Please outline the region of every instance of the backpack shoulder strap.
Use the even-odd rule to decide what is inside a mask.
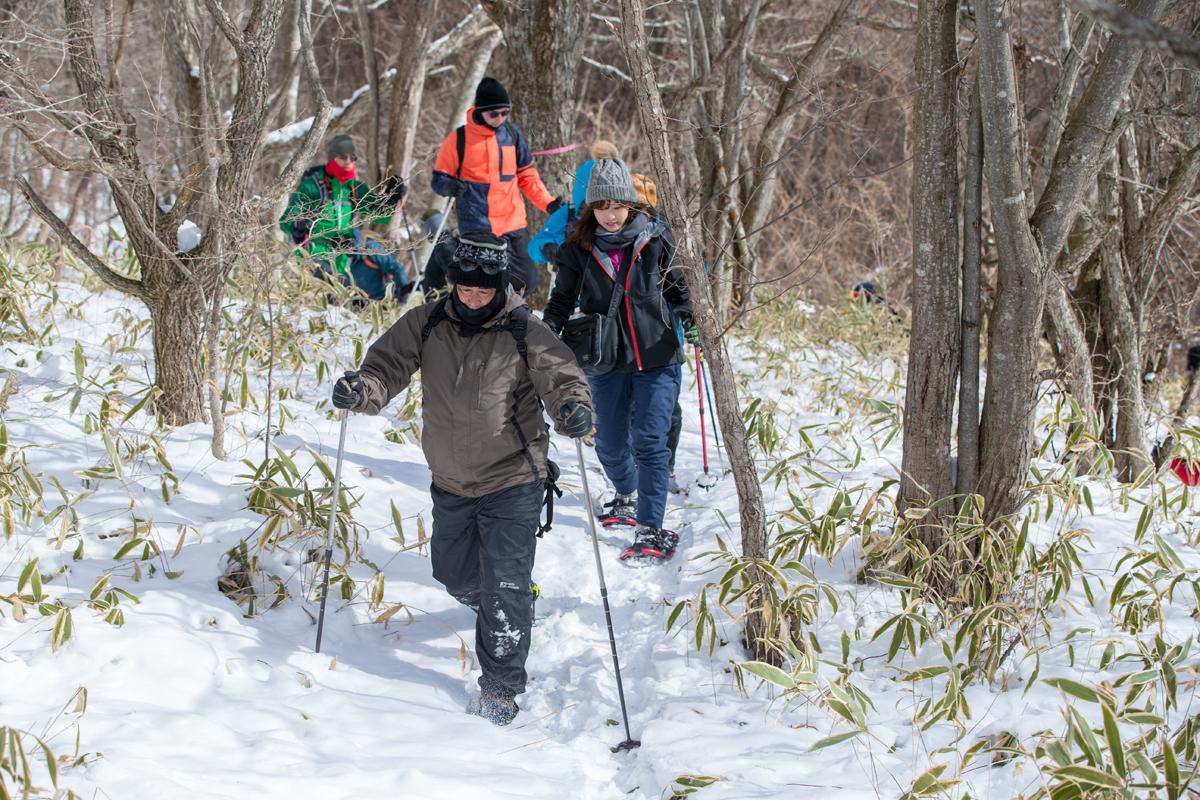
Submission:
[[[510,328],[515,341],[518,352],[527,368],[529,367],[528,350],[526,339],[528,323],[531,312],[528,306],[521,305],[510,312]]]
[[[318,188],[320,195],[320,201],[323,206],[329,202],[331,195],[327,174],[324,165],[319,164],[311,167],[302,174],[301,182],[306,179],[311,178]]]
[[[422,348],[436,326],[443,320],[448,318],[445,309],[448,297],[443,297],[436,302],[432,311],[421,331],[421,344]]]
[[[459,125],[455,131],[456,139],[456,148],[458,159],[458,164],[456,174],[456,178],[461,179],[464,158],[466,145],[466,129],[465,125]]]

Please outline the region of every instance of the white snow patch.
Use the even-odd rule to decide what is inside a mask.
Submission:
[[[313,115],[301,120],[286,125],[267,134],[264,140],[264,144],[268,145],[285,143],[296,140],[304,136],[311,128],[315,119]],[[369,84],[364,84],[358,88],[347,98],[343,100],[339,106],[334,108],[330,117],[331,121],[341,116],[350,105],[360,96],[369,90]],[[395,67],[383,72],[381,79],[389,78],[395,74]]]
[[[179,252],[188,252],[198,247],[202,239],[202,232],[198,226],[190,220],[186,219],[180,224],[176,234],[177,248]]]

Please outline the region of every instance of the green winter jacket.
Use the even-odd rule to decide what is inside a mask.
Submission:
[[[371,191],[365,183],[356,179],[342,182],[327,173],[323,164],[305,171],[297,188],[291,195],[287,206],[279,221],[280,227],[289,237],[293,237],[293,223],[300,218],[313,219],[312,232],[307,242],[296,251],[298,256],[329,260],[321,254],[338,251],[333,260],[338,273],[346,273],[349,257],[350,242],[356,215],[376,224],[385,225],[390,222],[392,211],[383,197]]]

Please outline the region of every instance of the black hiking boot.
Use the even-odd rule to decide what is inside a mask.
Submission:
[[[515,700],[515,693],[494,684],[483,687],[480,697],[478,715],[498,726],[506,726],[512,722],[519,710]]]
[[[637,499],[636,492],[626,495],[618,494],[610,501],[602,506],[598,516],[602,526],[607,528],[616,525],[636,526]]]
[[[678,544],[679,538],[677,532],[650,526],[639,525],[636,530],[634,542],[620,555],[621,561],[632,562],[645,562],[666,561],[672,557]]]

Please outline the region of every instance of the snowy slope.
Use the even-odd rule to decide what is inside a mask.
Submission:
[[[88,482],[91,493],[76,503],[77,528],[36,515],[0,545],[0,597],[13,594],[26,563],[36,556],[46,595],[71,607],[71,637],[52,651],[55,617],[28,611],[24,622],[0,604],[0,723],[36,734],[64,761],[59,783],[82,797],[142,798],[317,797],[595,798],[673,796],[683,775],[714,776],[700,798],[794,798],[816,790],[822,798],[898,797],[931,764],[946,763],[973,797],[1012,797],[1040,786],[1036,771],[1020,763],[956,773],[956,755],[981,737],[1009,731],[1022,739],[1062,727],[1063,695],[1044,683],[1024,693],[1034,662],[1015,660],[1007,686],[973,684],[969,738],[949,722],[922,731],[913,721],[919,685],[897,678],[928,654],[886,665],[887,636],[871,642],[874,631],[898,609],[897,591],[881,584],[856,582],[862,559],[852,541],[831,561],[813,559],[813,569],[841,600],[836,613],[823,601],[813,630],[830,660],[847,634],[856,685],[871,696],[870,735],[810,752],[815,742],[847,727],[814,700],[785,702],[747,675],[748,697],[737,690],[732,665],[745,660],[733,624],[721,623],[722,644],[712,656],[693,647],[691,627],[668,634],[665,624],[674,604],[713,578],[700,554],[737,539],[733,480],[670,502],[667,525],[683,530],[679,556],[662,568],[629,569],[617,564],[619,536],[605,532],[602,547],[632,726],[643,747],[629,754],[609,751],[624,737],[572,443],[556,440],[568,495],[557,504],[554,530],[540,543],[535,578],[542,588],[529,663],[531,682],[515,724],[504,730],[464,713],[475,691],[472,613],[456,604],[433,579],[416,531],[430,519],[429,476],[417,443],[395,444],[383,434],[404,424],[393,414],[350,421],[343,484],[358,501],[352,518],[365,529],[353,600],[331,599],[322,654],[313,653],[317,591],[301,546],[264,554],[264,572],[280,576],[290,597],[252,617],[216,589],[228,549],[262,533],[264,518],[246,507],[249,466],[263,460],[263,413],[241,408],[227,418],[230,460],[217,462],[209,452],[209,429],[199,424],[156,434],[179,485],[164,502],[161,464],[150,451],[125,459],[121,476]],[[73,499],[86,489],[80,470],[110,463],[104,439],[85,420],[98,412],[105,392],[87,382],[74,413],[69,408],[78,379],[76,345],[84,360],[82,374],[105,382],[121,364],[126,376],[105,390],[125,394],[124,412],[146,388],[149,335],[122,350],[110,342],[144,314],[121,298],[63,283],[61,309],[77,304],[80,318],[59,315],[52,345],[7,344],[0,362],[20,382],[4,416],[10,449],[18,447],[45,487],[42,515],[61,503],[53,477]],[[863,437],[861,455],[850,457],[849,431],[868,428],[845,417],[827,395],[852,351],[833,344],[799,354],[792,369],[774,372],[763,364],[764,348],[735,349],[758,391],[779,403],[784,448],[799,449],[831,485],[812,488],[814,506],[822,508],[840,485],[862,500],[896,475],[900,437]],[[310,372],[273,378],[290,387],[287,424],[274,441],[318,489],[325,486],[308,448],[332,465],[338,428],[324,401],[328,389]],[[1106,485],[1093,488],[1096,514],[1075,507],[1070,523],[1093,531],[1086,566],[1100,575],[1112,568],[1137,521],[1138,509],[1121,511]],[[1075,628],[1075,651],[1098,649],[1118,632],[1102,607],[1081,602],[1078,585],[1046,640],[1059,643]],[[337,309],[293,314],[323,319],[315,347],[333,374],[350,365],[353,350],[345,337],[321,341],[321,330],[351,330],[362,323]],[[98,577],[111,570],[110,583],[140,600],[120,599],[125,625],[117,628],[84,604]],[[679,456],[681,479],[699,474],[700,441],[693,386],[685,376],[685,428]],[[886,403],[899,403],[900,365],[880,358],[860,365]],[[1099,680],[1096,668],[1069,664],[1067,649],[1054,646],[1041,656],[1040,674]],[[1163,530],[1191,570],[1200,567],[1194,520]],[[1176,642],[1195,633],[1194,600],[1167,609],[1163,633]],[[141,413],[118,427],[132,443],[148,441],[154,423]],[[786,488],[764,481],[769,505],[780,510],[791,507]],[[113,559],[133,537],[155,541],[160,552],[141,562],[142,544]],[[1049,538],[1063,523],[1060,507],[1033,534]],[[366,561],[382,570],[383,604],[371,602],[378,580]],[[391,506],[404,518],[406,544],[398,542]],[[592,491],[605,484],[590,450]],[[250,392],[262,397],[266,376],[255,374]],[[401,603],[407,608],[381,623],[380,613]],[[814,447],[797,444],[803,429]]]

